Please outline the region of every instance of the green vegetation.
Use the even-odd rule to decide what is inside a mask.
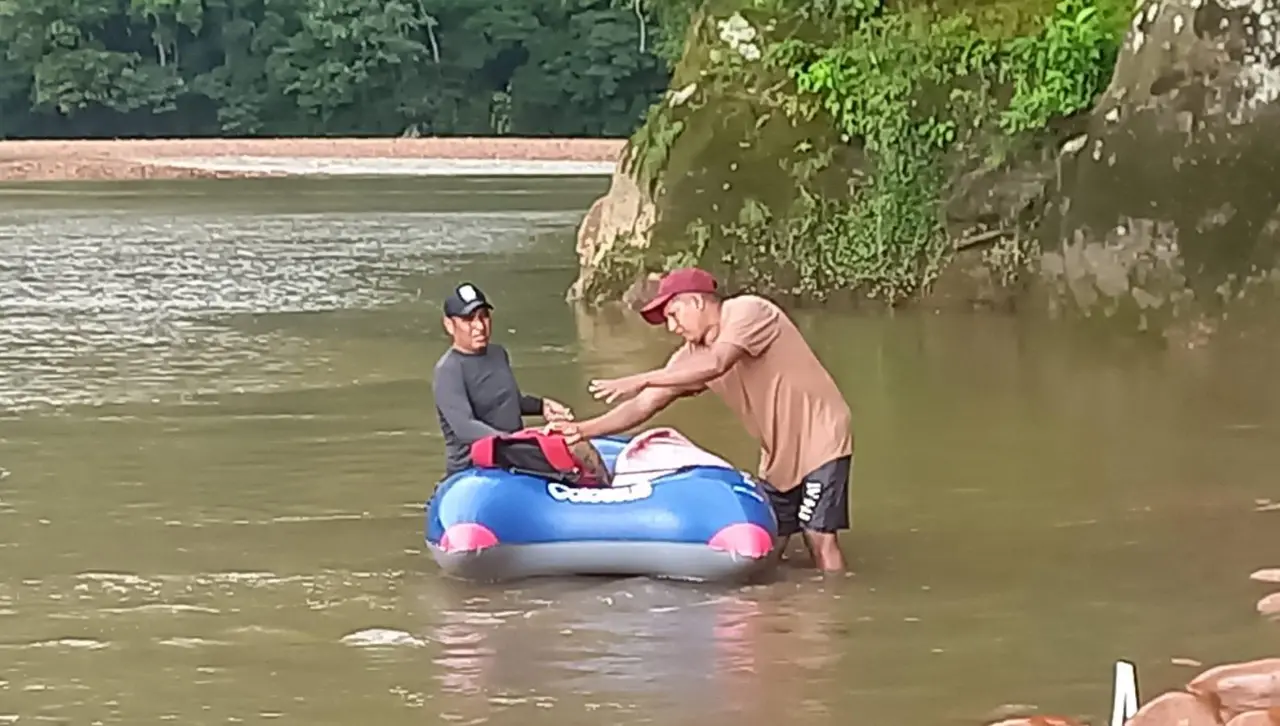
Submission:
[[[660,216],[646,264],[655,268],[676,258],[720,268],[736,287],[762,289],[820,300],[839,290],[854,290],[895,303],[911,296],[934,279],[954,251],[942,210],[950,188],[962,174],[1005,168],[1029,154],[1043,155],[1061,140],[1061,122],[1089,109],[1110,78],[1131,8],[1130,0],[1063,0],[1049,7],[1039,0],[961,3],[954,7],[866,0],[755,0],[716,8],[693,20],[701,35],[676,67],[673,88],[696,83],[699,89],[687,103],[658,105],[632,140],[632,155],[649,161],[632,169],[643,186],[655,190]]]
[[[666,65],[656,51],[675,47],[655,13],[634,0],[385,0],[117,0],[113,2],[69,2],[65,0],[0,0],[0,137],[387,135],[629,135],[668,83]]]

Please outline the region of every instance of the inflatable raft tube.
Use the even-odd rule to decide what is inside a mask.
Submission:
[[[442,480],[427,505],[425,540],[436,562],[447,574],[468,580],[499,581],[537,577],[592,575],[635,576],[707,582],[745,580],[767,563],[777,530],[776,518],[762,489],[752,477],[693,445],[672,429],[655,429],[634,438],[609,437],[592,440],[615,478],[611,488],[578,488],[543,478],[495,469],[467,469]]]

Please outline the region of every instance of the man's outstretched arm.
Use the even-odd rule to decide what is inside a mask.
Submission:
[[[676,396],[703,391],[708,383],[723,375],[745,355],[743,349],[734,344],[718,342],[705,351],[673,357],[664,368],[614,379],[599,379],[591,381],[588,388],[595,397],[609,403],[622,399],[630,399],[647,390],[661,390],[676,391]]]
[[[618,434],[644,423],[660,412],[677,399],[697,391],[681,388],[651,388],[599,416],[576,423],[567,425],[570,431],[576,430],[578,437],[585,439]]]
[[[667,389],[700,388],[729,371],[744,355],[743,349],[735,344],[716,342],[704,354],[689,356],[663,368],[641,374],[645,380],[646,389],[651,388]]]

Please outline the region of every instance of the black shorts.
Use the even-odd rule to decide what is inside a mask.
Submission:
[[[829,533],[849,528],[848,492],[852,461],[852,456],[845,456],[828,462],[804,477],[800,485],[786,492],[779,492],[766,482],[763,485],[778,521],[778,533],[780,537],[788,537],[802,530]]]

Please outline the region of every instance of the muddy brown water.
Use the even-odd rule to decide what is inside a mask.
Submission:
[[[857,576],[826,582],[789,568],[777,583],[740,589],[625,581],[547,581],[502,588],[443,580],[422,545],[422,505],[441,469],[440,439],[431,406],[429,371],[442,346],[435,301],[464,276],[496,298],[499,340],[510,347],[524,387],[592,412],[586,381],[659,363],[672,342],[633,320],[577,314],[561,301],[574,272],[571,229],[606,182],[599,179],[346,180],[8,187],[0,193],[0,723],[577,724],[922,724],[971,723],[1000,703],[1033,703],[1048,711],[1107,716],[1114,659],[1137,662],[1144,699],[1193,675],[1171,658],[1216,662],[1275,654],[1278,630],[1255,615],[1253,569],[1280,564],[1280,511],[1258,511],[1258,500],[1280,497],[1274,448],[1280,424],[1276,336],[1236,336],[1211,349],[1179,356],[1094,344],[1037,321],[985,315],[797,313],[798,320],[853,402],[858,443],[849,549]],[[753,445],[715,400],[681,403],[659,419],[749,467]]]

